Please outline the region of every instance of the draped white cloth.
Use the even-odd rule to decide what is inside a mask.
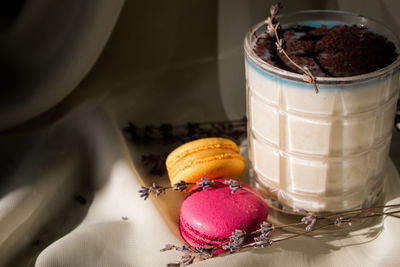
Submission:
[[[172,193],[144,201],[138,195],[141,184],[155,182],[164,184],[168,182],[165,176],[161,178],[149,176],[138,162],[138,158],[145,149],[127,144],[118,126],[96,106],[87,105],[78,108],[45,130],[23,137],[30,140],[23,144],[10,142],[2,143],[2,148],[19,146],[24,153],[23,160],[9,163],[19,166],[1,183],[8,186],[1,192],[0,209],[0,265],[19,266],[100,266],[162,266],[169,262],[179,261],[179,252],[159,252],[166,243],[182,244],[178,233],[177,222],[182,195],[178,193]],[[396,266],[400,261],[400,256],[397,252],[397,244],[400,237],[400,219],[386,218],[383,223],[344,235],[329,235],[315,238],[301,237],[263,249],[257,249],[201,262],[197,266],[304,266]],[[388,204],[400,203],[400,179],[391,161],[388,165],[385,196]]]

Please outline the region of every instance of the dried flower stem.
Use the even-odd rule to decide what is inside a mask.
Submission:
[[[281,212],[292,215],[304,216],[300,222],[281,225],[274,225],[267,222],[262,223],[259,229],[250,233],[244,231],[239,229],[233,232],[229,240],[217,246],[207,246],[192,248],[186,244],[181,247],[169,244],[160,251],[165,251],[174,249],[184,253],[179,263],[169,263],[167,266],[173,267],[190,265],[195,262],[225,255],[228,253],[235,253],[248,248],[264,248],[273,244],[301,236],[308,235],[318,230],[324,229],[332,226],[336,226],[340,227],[344,225],[352,226],[353,222],[375,217],[390,216],[396,218],[400,218],[399,214],[400,210],[384,211],[379,210],[386,209],[400,208],[400,204],[393,204],[391,205],[378,206],[367,208],[362,208],[343,212],[339,212],[320,214],[313,214],[302,209],[298,212],[292,211],[287,211],[271,206],[270,207]],[[169,189],[176,191],[180,191],[184,190],[189,186],[195,184],[205,190],[213,184],[222,184],[230,187],[233,194],[238,190],[245,190],[252,193],[264,201],[266,200],[258,194],[247,188],[240,185],[240,182],[233,180],[222,182],[202,178],[201,182],[193,183],[187,183],[182,181],[170,187],[162,187],[153,184],[150,188],[142,187],[146,189],[145,195],[143,195],[143,189],[139,191],[146,200],[149,193],[153,193],[157,196]],[[306,229],[299,233],[291,234],[281,237],[271,238],[276,229],[284,229],[288,227],[304,225],[306,223]],[[228,252],[216,254],[213,253],[221,249]],[[245,243],[249,238],[253,238],[254,242]],[[317,221],[322,224],[315,226]]]
[[[333,218],[339,216],[347,216],[357,214],[364,212],[387,208],[400,208],[400,204],[393,204],[391,205],[377,206],[366,208],[362,208],[341,212],[324,213],[318,214],[313,214],[313,216],[321,218]],[[290,211],[281,209],[271,205],[269,207],[277,211],[287,214],[293,215],[297,215],[301,216],[301,215],[305,216],[309,214],[305,211]],[[397,213],[399,211],[397,211],[393,213]],[[390,213],[384,213],[386,214],[384,215],[388,214]]]
[[[198,186],[204,190],[208,188],[213,184],[217,184],[229,186],[233,195],[238,189],[242,188],[241,183],[237,181],[232,179],[223,181],[219,181],[211,180],[207,178],[201,178],[201,182],[192,183],[190,182],[181,181],[177,183],[172,186],[163,186],[155,184],[154,183],[149,187],[142,186],[139,191],[140,197],[146,200],[152,193],[157,197],[163,193],[169,190],[175,191],[179,191],[181,192],[194,185]]]
[[[317,79],[306,67],[303,67],[298,64],[293,60],[290,57],[286,52],[283,47],[284,41],[283,43],[283,39],[279,38],[278,30],[280,26],[279,22],[277,22],[276,17],[282,7],[283,6],[279,3],[272,5],[270,9],[270,15],[265,22],[266,22],[268,29],[269,32],[274,33],[276,40],[275,44],[276,44],[278,52],[283,54],[286,58],[288,60],[297,68],[303,72],[303,79],[305,82],[312,83],[314,87],[316,93],[318,94],[319,90],[316,83]]]

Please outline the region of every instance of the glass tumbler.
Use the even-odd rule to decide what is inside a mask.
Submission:
[[[251,183],[262,192],[271,205],[289,210],[303,209],[314,213],[342,211],[355,208],[371,206],[382,197],[385,171],[391,139],[399,86],[399,57],[391,64],[379,70],[370,73],[348,77],[323,77],[317,78],[319,93],[315,93],[313,85],[303,81],[302,75],[283,70],[264,61],[252,50],[257,36],[266,31],[266,23],[260,22],[246,35],[244,43],[245,57],[249,148],[249,156],[251,163]],[[353,13],[334,11],[311,10],[294,13],[277,17],[282,26],[300,24],[313,26],[342,24],[366,26],[369,30],[381,34],[391,41],[399,48],[399,38],[380,23]]]

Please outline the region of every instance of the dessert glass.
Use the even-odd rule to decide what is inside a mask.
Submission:
[[[252,50],[257,36],[266,31],[266,23],[260,22],[246,35],[244,43],[245,57],[249,149],[251,183],[264,194],[270,205],[289,210],[303,209],[314,213],[340,211],[374,205],[382,196],[385,171],[391,139],[399,86],[399,57],[391,64],[379,70],[370,73],[349,77],[317,78],[319,93],[315,93],[313,85],[303,81],[302,75],[283,70],[264,61]],[[311,10],[298,12],[277,17],[283,27],[296,24],[303,24],[311,26],[344,24],[365,26],[371,31],[381,34],[395,44],[398,53],[399,41],[397,36],[380,23],[353,13],[334,11]]]

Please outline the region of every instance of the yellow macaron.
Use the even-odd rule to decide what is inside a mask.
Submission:
[[[229,139],[212,137],[200,139],[183,144],[170,153],[166,160],[166,165],[169,177],[172,185],[177,183],[182,180],[186,182],[198,182],[202,177],[211,179],[218,178],[239,178],[243,172],[245,167],[245,159],[239,155],[239,149],[235,143]]]

